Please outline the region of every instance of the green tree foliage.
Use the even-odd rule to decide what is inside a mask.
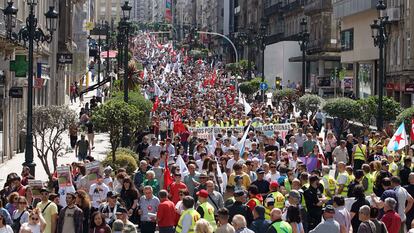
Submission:
[[[396,127],[399,127],[400,124],[404,122],[406,130],[407,133],[411,131],[411,121],[414,117],[414,107],[411,107],[406,109],[399,114],[396,119]]]
[[[293,104],[297,102],[299,97],[299,96],[296,91],[296,90],[288,88],[284,88],[286,89],[279,90],[275,90],[273,94],[273,101],[282,108],[285,113],[288,113],[293,112]]]
[[[297,108],[304,114],[308,114],[310,111],[313,116],[325,101],[320,97],[317,95],[310,94],[306,94],[304,95],[298,99],[297,104]]]
[[[249,97],[258,91],[259,91],[260,88],[261,78],[259,77],[256,78],[251,80],[252,81],[247,81],[240,84],[239,87],[239,88],[241,92]]]
[[[137,165],[136,158],[133,157],[135,156],[124,149],[120,148],[116,150],[115,154],[116,160],[113,160],[113,155],[112,150],[102,162],[103,167],[104,166],[111,166],[115,171],[119,169],[120,168],[125,168],[127,173],[129,174],[133,174],[137,168],[138,167]]]
[[[333,117],[337,117],[343,119],[351,120],[356,118],[357,116],[358,118],[359,111],[359,107],[358,102],[354,100],[349,98],[336,98],[327,101],[323,108],[323,110]]]
[[[149,126],[150,122],[150,111],[152,110],[153,104],[151,101],[145,99],[143,95],[141,93],[134,91],[128,93],[129,100],[128,101],[129,104],[135,106],[139,111],[140,118],[139,119],[138,126],[137,130],[143,130],[147,128]],[[114,92],[112,95],[112,99],[119,101],[123,101],[124,96],[124,92]]]
[[[33,131],[34,147],[45,171],[51,182],[53,173],[57,167],[57,159],[59,155],[64,149],[65,146],[63,140],[63,136],[66,136],[66,132],[71,124],[76,124],[77,117],[77,113],[69,108],[68,106],[59,106],[52,105],[48,106],[37,106],[33,107]],[[26,114],[23,114],[20,119],[20,125],[25,128],[26,118]],[[52,162],[53,172],[51,169],[49,162]]]
[[[358,100],[359,109],[360,111],[356,120],[367,126],[371,124],[371,119],[376,118],[378,114],[378,96],[370,96],[370,97],[363,99]],[[394,121],[398,115],[402,110],[399,103],[394,100],[394,99],[384,96],[383,101],[383,119],[386,121]]]
[[[115,161],[116,157],[115,153],[120,143],[122,135],[122,131],[124,124],[124,122],[128,122],[127,127],[128,125],[129,129],[134,131],[141,126],[139,125],[141,118],[142,111],[132,104],[128,104],[123,101],[116,99],[112,99],[99,106],[92,116],[92,120],[95,124],[96,130],[102,132],[108,132],[112,151],[112,160]]]

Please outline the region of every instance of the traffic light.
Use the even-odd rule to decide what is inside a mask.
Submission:
[[[282,81],[280,77],[276,77],[275,79],[276,89],[280,89],[278,90],[282,89],[281,81]]]

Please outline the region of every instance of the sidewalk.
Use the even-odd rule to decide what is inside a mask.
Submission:
[[[25,157],[24,153],[15,154],[15,156],[11,159],[6,161],[0,165],[0,174],[3,174],[0,177],[0,189],[4,185],[7,174],[14,172],[18,173],[20,175],[22,167]],[[91,154],[95,159],[99,160],[103,160],[110,149],[109,136],[105,133],[96,133],[94,143],[95,148]],[[36,179],[44,181],[47,181],[48,179],[47,175],[40,160],[37,156],[35,149],[34,151],[34,161],[36,165],[35,172]],[[69,164],[77,160],[74,152],[69,152],[65,149],[62,156],[58,158],[58,165]],[[66,104],[68,104],[69,108],[79,113],[80,109],[78,99],[76,104],[71,104],[68,95],[66,99]],[[64,148],[70,148],[70,140],[67,132],[61,136],[63,136]],[[96,92],[93,91],[88,93],[84,97],[84,103],[88,102]],[[53,172],[51,155],[48,160],[50,169]]]

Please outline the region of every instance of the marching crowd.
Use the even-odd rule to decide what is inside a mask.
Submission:
[[[310,118],[306,113],[298,116],[292,112],[256,101],[248,104],[243,96],[237,93],[237,78],[226,72],[224,65],[214,60],[206,61],[191,59],[182,51],[176,51],[169,45],[160,45],[151,35],[143,35],[133,41],[133,54],[144,64],[145,70],[142,76],[143,94],[155,103],[151,115],[151,126],[147,133],[138,134],[134,149],[139,157],[139,168],[133,173],[129,173],[123,168],[115,170],[108,166],[102,169],[95,182],[89,183],[85,165],[93,160],[93,138],[86,142],[83,135],[82,143],[73,138],[72,143],[79,161],[71,164],[72,186],[60,188],[54,175],[55,182],[35,193],[29,182],[33,178],[25,166],[21,174],[9,173],[5,185],[0,192],[0,232],[88,233],[131,232],[152,233],[156,231],[163,233],[308,233],[383,233],[414,232],[414,178],[413,165],[414,149],[408,146],[391,151],[387,146],[395,132],[392,123],[383,131],[366,131],[354,136],[351,132],[342,133],[345,123],[335,121],[331,124],[320,111]],[[83,113],[79,119],[88,125],[89,119]],[[280,130],[277,126],[282,124],[288,127]],[[73,128],[71,136],[78,136]]]

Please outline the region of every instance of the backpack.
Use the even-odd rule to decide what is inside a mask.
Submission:
[[[18,233],[19,232],[21,227],[21,222],[20,222],[22,215],[27,211],[23,211],[17,219],[13,219],[13,224],[12,222],[11,228],[12,228],[14,233]]]

